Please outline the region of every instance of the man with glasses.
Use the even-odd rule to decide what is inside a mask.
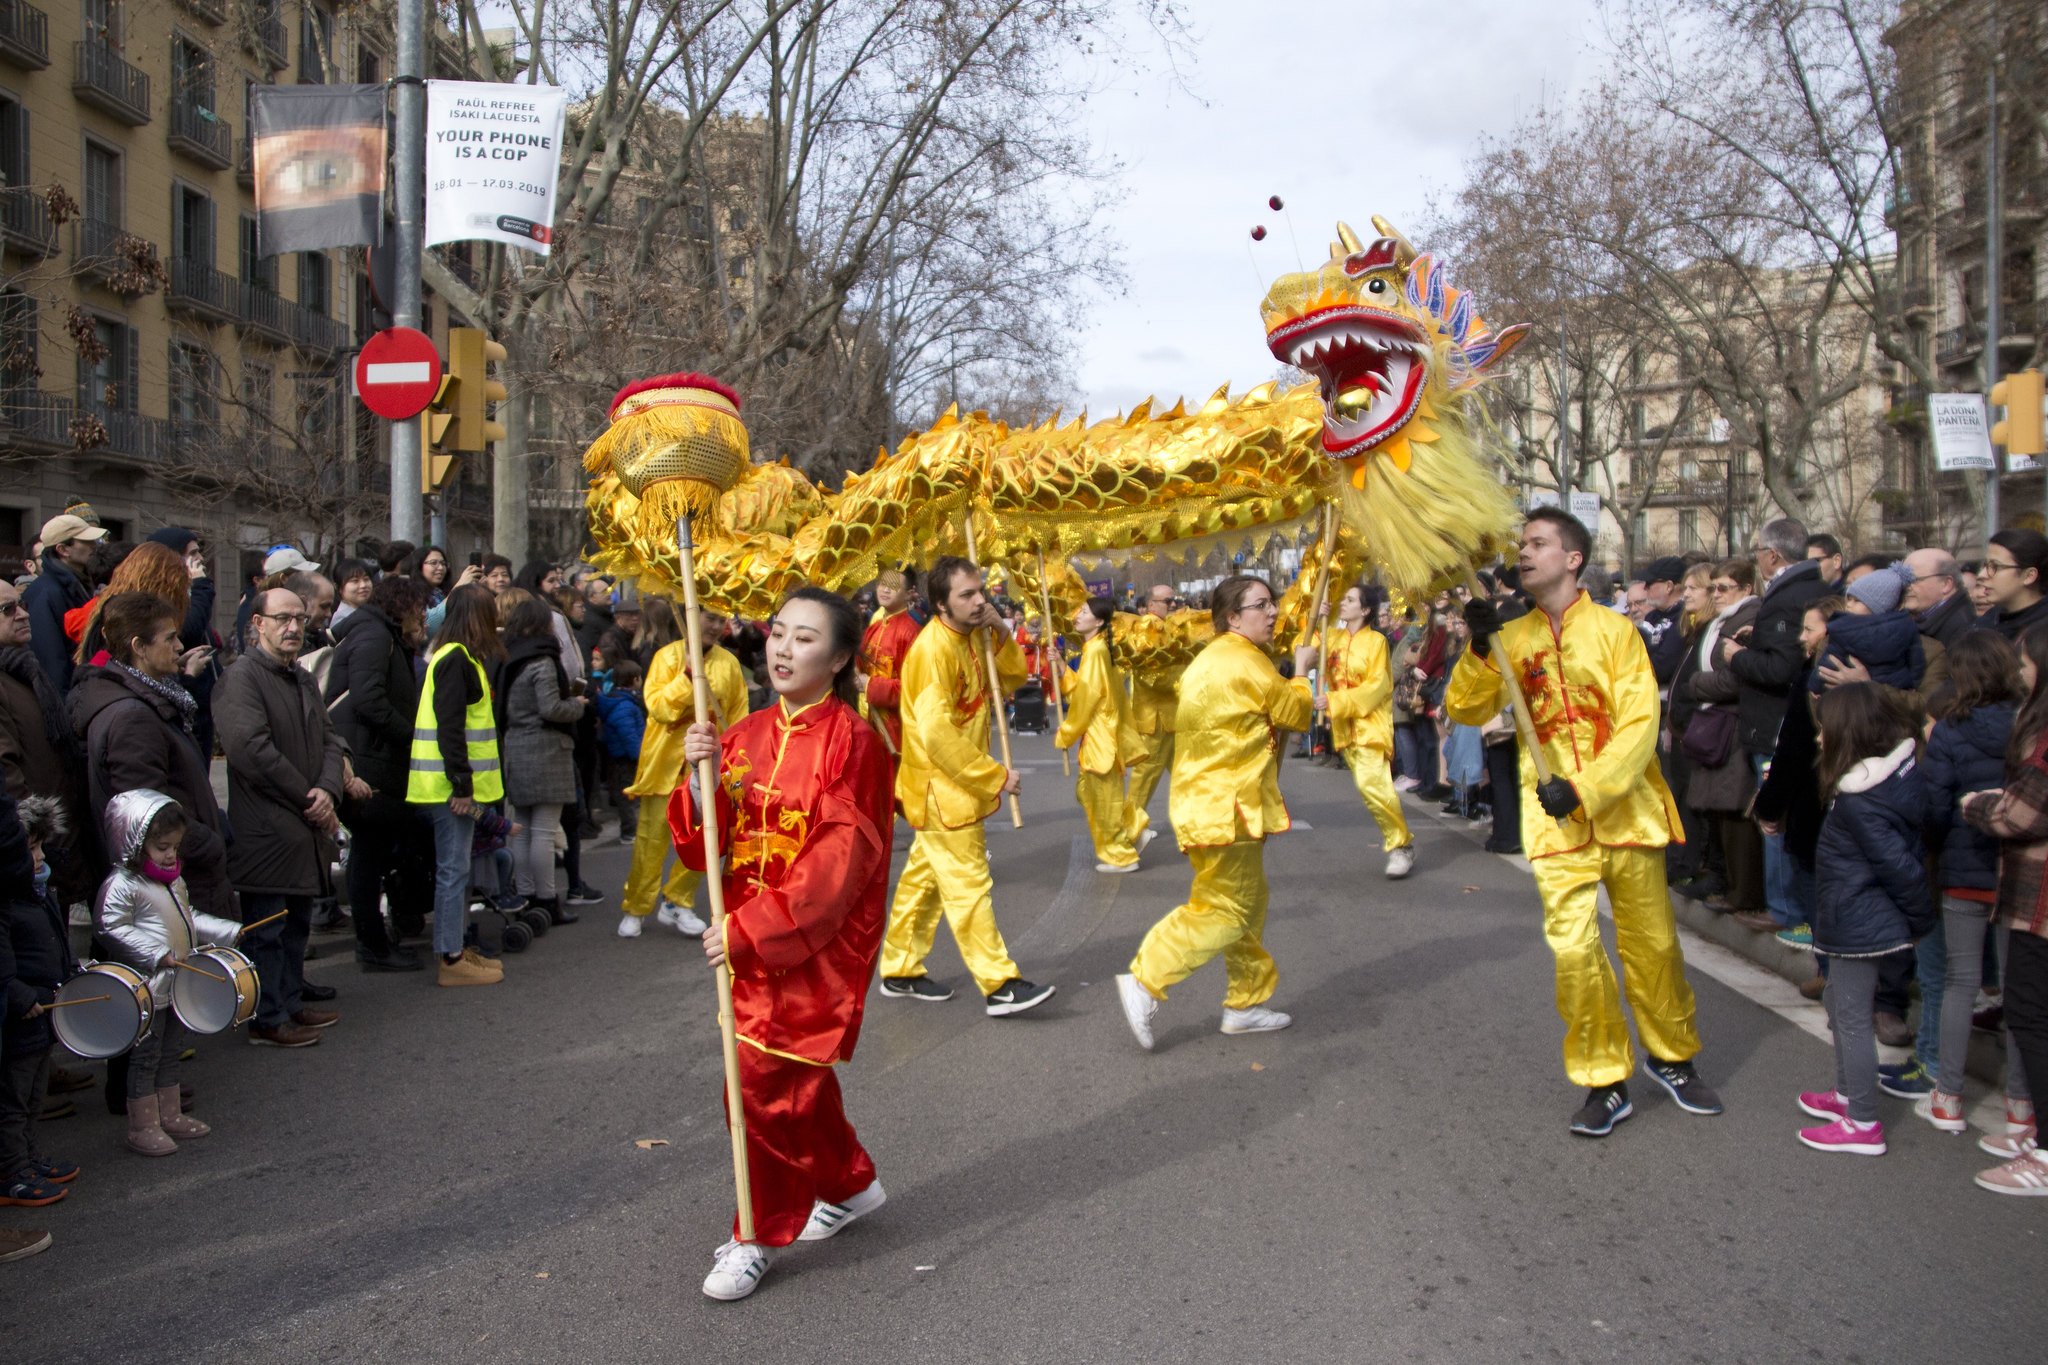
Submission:
[[[1799,521],[1783,518],[1764,523],[1749,546],[1761,595],[1757,617],[1745,641],[1723,636],[1716,641],[1715,668],[1726,667],[1738,682],[1738,739],[1760,783],[1770,768],[1788,703],[1800,692],[1807,665],[1800,638],[1806,606],[1829,592],[1819,558],[1806,558],[1808,534]],[[1764,837],[1765,901],[1772,920],[1782,930],[1811,921],[1811,875],[1803,876],[1780,833]]]
[[[285,917],[244,934],[238,946],[253,959],[259,976],[259,1004],[250,1032],[251,1044],[295,1048],[318,1044],[321,1031],[339,1021],[336,1012],[305,1007],[303,965],[315,899],[334,894],[329,874],[344,787],[343,752],[314,678],[298,665],[309,625],[308,607],[298,595],[279,587],[258,593],[251,616],[251,648],[225,671],[214,693],[215,724],[228,760],[229,821],[236,835],[229,851],[229,873],[240,899],[243,923],[253,925],[283,911]],[[371,795],[368,785],[349,777],[348,794],[360,800]]]
[[[1172,763],[1176,720],[1176,691],[1185,669],[1184,665],[1164,670],[1131,674],[1130,723],[1143,753],[1131,766],[1124,816],[1125,835],[1141,853],[1158,832],[1151,828],[1148,806],[1161,779]],[[1156,584],[1148,589],[1143,604],[1144,612],[1163,620],[1184,604],[1170,584]]]
[[[1931,547],[1913,551],[1904,561],[1913,577],[1904,594],[1901,605],[1914,614],[1923,637],[1939,641],[1945,652],[1974,626],[1974,613],[1963,586],[1957,561],[1947,550]]]

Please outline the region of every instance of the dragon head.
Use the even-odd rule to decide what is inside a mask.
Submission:
[[[1313,272],[1285,275],[1273,284],[1261,306],[1269,348],[1274,356],[1315,379],[1323,406],[1322,446],[1328,456],[1351,465],[1356,482],[1365,456],[1381,452],[1404,471],[1412,458],[1411,443],[1434,440],[1433,421],[1449,393],[1467,387],[1520,342],[1527,329],[1518,326],[1493,334],[1475,313],[1469,296],[1450,286],[1439,264],[1418,252],[1383,219],[1373,219],[1379,237],[1367,244],[1342,222],[1328,262]]]

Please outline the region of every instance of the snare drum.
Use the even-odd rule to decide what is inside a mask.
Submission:
[[[196,950],[182,960],[190,970],[176,970],[172,990],[172,1010],[179,1021],[194,1034],[216,1034],[249,1022],[257,1008],[259,988],[258,977],[250,957],[232,947],[215,946]]]
[[[54,1003],[65,1006],[69,1001],[93,1001],[50,1011],[48,1017],[61,1044],[81,1058],[108,1059],[129,1051],[149,1030],[154,1010],[148,979],[120,962],[82,962],[82,971],[59,987]]]

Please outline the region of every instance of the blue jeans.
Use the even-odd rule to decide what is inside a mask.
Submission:
[[[461,954],[463,947],[475,820],[473,816],[459,816],[445,803],[426,807],[433,826],[435,854],[433,913],[433,941],[435,950],[445,958]]]
[[[1785,847],[1784,835],[1763,835],[1764,857],[1765,904],[1771,917],[1783,928],[1811,922],[1813,897],[1813,873],[1811,869],[1802,869],[1798,861]],[[1751,754],[1751,760],[1758,783],[1762,782],[1771,759],[1769,755]]]
[[[247,892],[241,896],[242,922],[253,925],[283,910],[286,917],[242,935],[237,946],[250,958],[258,976],[259,1000],[253,1023],[260,1028],[273,1029],[286,1025],[301,1008],[305,949],[310,936],[313,896]]]

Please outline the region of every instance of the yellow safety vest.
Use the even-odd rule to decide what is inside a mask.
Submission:
[[[472,799],[486,803],[500,800],[504,793],[496,724],[484,670],[461,644],[452,642],[439,648],[430,656],[416,714],[406,798],[409,803],[439,804],[448,802],[455,794],[439,746],[434,699],[436,665],[451,651],[459,651],[475,670],[483,693],[481,700],[465,708],[464,736],[472,779]]]

